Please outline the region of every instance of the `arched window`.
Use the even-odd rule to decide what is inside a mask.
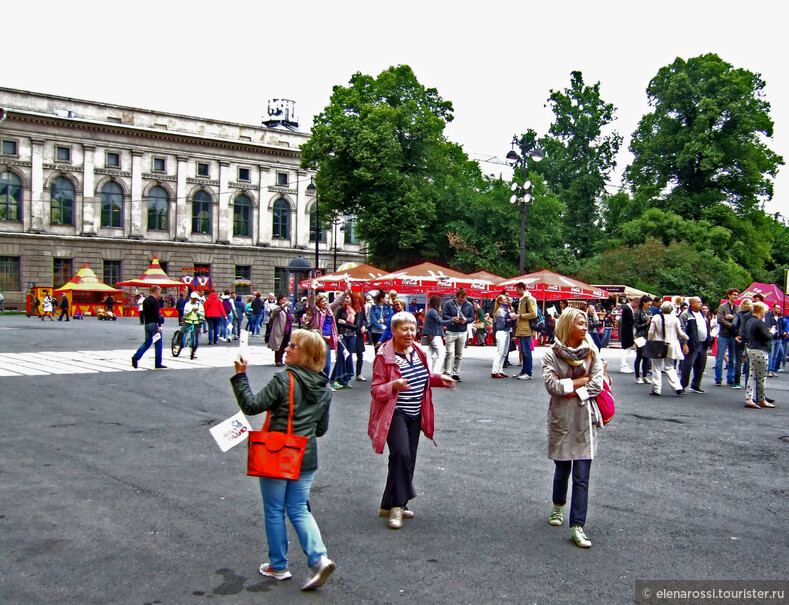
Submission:
[[[194,194],[192,205],[192,232],[208,234],[212,233],[211,216],[211,198],[207,192],[200,190]]]
[[[245,195],[239,195],[234,202],[234,212],[233,235],[247,237],[251,236],[251,215],[252,203],[249,197]]]
[[[273,222],[272,237],[275,239],[290,239],[290,206],[286,200],[280,198],[273,203]]]
[[[155,186],[148,192],[148,230],[157,230],[164,231],[168,230],[168,216],[169,198],[165,189],[159,186]]]
[[[74,191],[73,183],[64,177],[58,177],[52,183],[50,189],[51,211],[51,216],[50,220],[51,224],[73,225]]]
[[[101,227],[108,227],[121,228],[123,225],[123,193],[121,188],[116,182],[108,182],[102,187],[101,194]]]
[[[15,174],[8,172],[2,172],[0,175],[0,220],[13,221],[20,221],[20,209],[22,202],[22,190],[21,181]]]
[[[310,242],[316,242],[316,218],[318,215],[318,203],[312,205],[310,212]],[[321,243],[326,243],[326,232],[327,230],[326,221],[322,220],[318,228],[318,236]]]

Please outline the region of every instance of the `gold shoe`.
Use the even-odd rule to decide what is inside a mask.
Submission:
[[[404,508],[402,515],[404,519],[412,519],[415,515],[414,511],[409,510],[411,509]],[[379,511],[379,517],[390,517],[390,509],[381,508]]]
[[[388,527],[396,530],[402,528],[403,510],[405,510],[401,507],[393,507],[390,511],[388,523]]]

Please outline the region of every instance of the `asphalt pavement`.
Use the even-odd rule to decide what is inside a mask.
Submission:
[[[455,391],[435,389],[435,444],[422,438],[414,481],[420,496],[410,503],[417,516],[398,531],[389,530],[377,511],[386,475],[386,456],[374,455],[366,432],[370,397],[368,381],[334,394],[329,432],[319,440],[320,467],[312,489],[311,506],[337,570],[322,589],[309,594],[298,591],[306,575],[306,560],[291,532],[290,568],[295,579],[282,583],[259,576],[258,566],[267,559],[261,500],[256,479],[245,477],[245,446],[221,453],[208,429],[238,411],[229,383],[236,343],[202,346],[194,363],[174,362],[169,370],[153,371],[153,350],[146,353],[135,372],[128,361],[144,336],[137,320],[49,322],[18,316],[0,316],[0,368],[15,360],[20,375],[0,376],[0,446],[2,450],[0,509],[0,602],[17,604],[60,603],[410,603],[633,603],[636,579],[787,579],[789,540],[787,529],[789,373],[768,380],[768,395],[776,400],[777,409],[744,409],[744,391],[712,386],[713,359],[709,360],[703,395],[648,397],[649,387],[618,371],[620,350],[607,350],[618,412],[601,434],[598,455],[592,466],[587,531],[594,547],[584,551],[570,543],[568,528],[548,525],[553,464],[547,457],[546,415],[548,396],[537,374],[542,350],[536,350],[535,381],[489,378],[494,347],[466,348],[461,382]],[[253,389],[261,389],[276,369],[262,339],[252,339],[252,364],[248,372]],[[91,372],[78,371],[86,353],[92,351]],[[255,429],[263,423],[260,416],[249,418]],[[175,327],[165,325],[166,344]],[[164,364],[172,357],[165,346]]]

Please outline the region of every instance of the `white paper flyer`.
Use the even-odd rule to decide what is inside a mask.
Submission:
[[[239,443],[247,439],[249,431],[253,429],[242,411],[217,425],[209,429],[212,435],[223,452],[227,451]]]

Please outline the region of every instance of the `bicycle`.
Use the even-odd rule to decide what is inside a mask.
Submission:
[[[189,324],[189,326],[182,336],[180,331],[176,331],[173,335],[171,346],[171,352],[174,357],[178,357],[183,348],[190,347],[190,359],[194,359],[196,351],[198,347],[198,335],[195,328],[195,324]]]

